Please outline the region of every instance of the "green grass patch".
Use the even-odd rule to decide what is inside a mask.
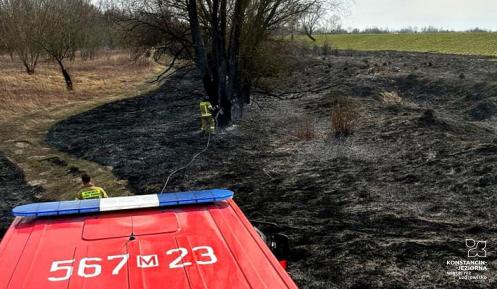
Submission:
[[[317,36],[317,44],[321,45],[327,41],[330,43],[333,48],[369,51],[400,51],[423,52],[470,55],[497,56],[497,33],[484,32],[480,33],[462,32],[451,32],[449,33],[417,33],[395,34],[354,34],[320,35]],[[312,43],[307,37],[302,36],[302,40]]]

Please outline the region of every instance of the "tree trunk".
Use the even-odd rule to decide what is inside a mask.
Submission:
[[[242,25],[246,8],[248,4],[248,0],[236,0],[234,16],[232,19],[231,31],[227,33],[227,0],[212,0],[211,29],[212,41],[210,45],[209,58],[207,58],[207,54],[203,39],[198,17],[197,8],[197,4],[195,0],[187,0],[187,4],[190,21],[190,26],[195,54],[195,62],[200,71],[206,92],[210,97],[212,103],[220,106],[223,114],[219,114],[217,120],[219,126],[226,126],[232,120],[233,112],[235,112],[235,117],[239,115],[248,96],[243,93],[244,86],[240,74],[240,49]],[[225,39],[229,36],[229,43]]]
[[[38,62],[39,55],[30,56],[26,55],[19,54],[19,56],[26,70],[27,75],[31,75],[35,74],[35,69],[37,65],[37,60]]]
[[[312,31],[306,28],[304,29],[305,31],[306,36],[312,40],[314,43],[316,40],[317,39],[312,36]]]
[[[227,0],[213,0],[212,5],[212,20],[211,18],[212,26],[212,41],[211,56],[212,54],[211,68],[215,90],[215,95],[210,95],[215,98],[222,109],[222,114],[219,115],[218,120],[218,125],[222,127],[228,125],[231,120],[232,98],[232,93],[227,88],[227,84],[230,80],[227,73],[226,46],[226,10]]]
[[[228,53],[228,61],[229,83],[227,89],[231,95],[234,105],[234,116],[238,119],[242,117],[244,105],[243,84],[244,80],[241,74],[242,67],[240,62],[241,38],[243,20],[245,16],[245,11],[248,4],[248,0],[237,0],[235,4],[233,18],[231,35]]]
[[[57,62],[59,65],[64,78],[66,84],[66,88],[69,90],[73,90],[73,86],[71,78],[68,72],[65,68],[62,60],[57,60]]]
[[[26,69],[26,73],[29,75],[33,75],[35,72],[35,70],[26,63],[24,63],[25,69]]]
[[[195,53],[195,62],[197,66],[200,71],[205,89],[210,96],[211,84],[212,80],[208,68],[207,59],[207,55],[200,28],[197,9],[197,5],[196,0],[187,0],[187,5],[188,13],[190,21],[190,27],[192,36],[192,40]]]

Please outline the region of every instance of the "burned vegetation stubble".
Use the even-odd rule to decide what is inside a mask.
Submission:
[[[276,100],[258,94],[255,98],[262,108],[252,104],[244,119],[225,132],[215,136],[211,149],[190,168],[174,178],[168,190],[198,189],[212,187],[228,187],[236,191],[236,200],[251,219],[278,223],[293,241],[290,272],[301,288],[484,288],[492,288],[496,281],[492,273],[487,281],[461,281],[446,275],[446,260],[466,257],[465,238],[479,239],[494,243],[497,237],[496,216],[497,148],[493,115],[486,110],[483,117],[474,117],[473,109],[484,103],[495,103],[497,63],[492,59],[459,56],[403,53],[366,53],[340,52],[337,56],[309,61],[306,71],[295,72],[293,86],[319,87],[335,81],[344,84],[321,93],[310,93],[294,100]],[[172,78],[160,91],[127,100],[111,103],[61,122],[52,128],[47,141],[64,151],[114,168],[114,174],[126,179],[136,193],[156,193],[169,172],[187,161],[205,143],[198,129],[197,104],[189,93],[201,84],[193,75],[180,80]],[[330,135],[330,112],[333,100],[330,95],[353,97],[362,107],[361,121],[350,136],[338,142]],[[313,117],[317,133],[307,141],[291,136],[296,124],[288,119],[298,119],[300,115]],[[401,100],[394,103],[380,100],[384,92],[396,92]],[[489,251],[490,272],[495,272],[496,254]]]

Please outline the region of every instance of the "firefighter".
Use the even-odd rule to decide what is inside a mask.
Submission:
[[[214,133],[215,129],[215,121],[212,114],[213,114],[214,109],[212,105],[209,100],[209,96],[204,96],[203,100],[200,102],[201,122],[201,130],[208,133]]]
[[[77,197],[77,199],[82,200],[87,199],[91,199],[108,198],[108,196],[104,189],[100,187],[94,186],[91,181],[91,177],[87,174],[83,174],[81,177],[82,183],[82,187],[79,191]]]

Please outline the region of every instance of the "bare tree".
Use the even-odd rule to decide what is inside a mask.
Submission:
[[[303,31],[307,37],[313,41],[317,40],[312,36],[319,25],[321,20],[327,11],[323,2],[316,2],[308,12],[303,15],[300,21],[302,26]]]
[[[313,35],[318,31],[327,31],[331,30],[339,25],[340,18],[340,14],[344,12],[345,6],[345,1],[341,0],[319,0],[315,1],[311,8],[305,13],[301,16],[300,21],[299,20],[303,33],[313,41],[317,41],[316,40]]]
[[[132,0],[130,1],[121,1],[116,12],[118,23],[128,32],[128,36],[138,35],[139,41],[134,45],[140,47],[156,47],[157,53],[169,53],[173,58],[163,75],[167,74],[174,65],[178,69],[191,69],[191,65],[187,62],[178,66],[179,60],[191,60],[200,72],[205,90],[212,100],[220,105],[224,112],[220,119],[221,124],[226,124],[233,118],[241,117],[244,105],[250,101],[250,93],[254,78],[254,56],[261,44],[269,38],[272,33],[310,11],[317,0],[170,0]]]
[[[2,35],[3,43],[6,50],[17,55],[22,62],[28,74],[34,74],[40,56],[42,51],[38,41],[43,25],[44,19],[41,14],[42,0],[0,0],[0,35]]]
[[[347,33],[347,31],[343,28],[342,27],[341,20],[341,16],[337,14],[330,14],[325,17],[321,22],[321,26],[320,28],[321,32],[326,33]]]
[[[44,0],[43,10],[43,14],[46,19],[40,37],[39,44],[50,58],[51,58],[59,65],[66,84],[67,89],[72,90],[73,86],[71,77],[65,66],[64,61],[67,59],[74,59],[75,55],[78,49],[82,49],[87,42],[86,36],[88,36],[87,29],[94,19],[94,8],[88,0]]]
[[[99,35],[97,25],[105,25],[97,20],[103,14],[88,0],[0,0],[0,33],[4,49],[10,52],[14,52],[20,58],[28,74],[33,74],[40,57],[46,54],[60,66],[67,88],[72,89],[72,80],[64,64],[65,58],[73,59],[77,50],[90,53],[100,46],[103,41]]]

